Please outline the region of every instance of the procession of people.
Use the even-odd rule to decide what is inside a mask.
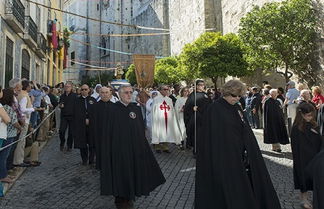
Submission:
[[[0,100],[0,126],[2,147],[16,143],[0,152],[0,180],[5,183],[12,183],[12,176],[7,173],[16,167],[41,166],[38,156],[40,142],[47,140],[49,133],[58,133],[60,141],[58,150],[64,153],[71,152],[73,148],[80,150],[80,165],[100,170],[100,185],[101,195],[114,196],[117,209],[132,209],[137,197],[147,196],[158,187],[167,181],[156,159],[157,155],[168,155],[175,149],[192,152],[192,157],[196,159],[196,180],[195,209],[219,208],[224,209],[281,209],[280,203],[252,129],[263,129],[264,143],[271,144],[271,152],[280,153],[285,145],[291,144],[293,159],[293,169],[295,189],[300,190],[300,203],[302,208],[324,209],[323,202],[320,197],[323,193],[323,157],[322,148],[323,122],[323,108],[324,98],[319,87],[298,91],[293,80],[287,83],[287,93],[281,88],[272,88],[268,83],[262,88],[257,86],[249,87],[237,80],[231,80],[225,83],[220,90],[211,88],[207,90],[205,81],[198,78],[192,86],[171,85],[163,84],[153,88],[135,88],[130,85],[121,85],[117,91],[112,86],[97,84],[93,89],[87,84],[82,84],[77,92],[73,83],[69,81],[54,87],[43,85],[23,79],[11,79],[10,88],[1,89]],[[314,189],[313,204],[308,193]],[[33,139],[27,146],[29,132]]]

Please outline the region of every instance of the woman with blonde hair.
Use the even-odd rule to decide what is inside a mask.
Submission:
[[[324,97],[323,97],[321,88],[318,86],[314,86],[313,88],[312,86],[312,91],[313,97],[312,101],[316,106],[318,110],[320,107],[324,102]]]

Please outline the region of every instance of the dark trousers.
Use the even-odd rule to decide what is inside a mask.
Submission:
[[[93,164],[94,163],[95,149],[93,147],[87,146],[87,148],[81,148],[80,151],[81,156],[83,163],[87,163],[89,160],[89,164]]]
[[[73,134],[72,125],[72,120],[71,118],[61,117],[60,129],[59,133],[61,144],[60,142],[60,146],[64,146],[65,144],[65,133],[67,128],[68,128],[68,132],[67,147],[71,149],[73,144],[73,137],[72,132]]]
[[[256,113],[252,113],[253,124],[254,128],[260,129],[260,123],[259,112],[257,111]]]
[[[15,148],[16,150],[17,143],[13,144],[15,145],[12,145],[8,156],[6,164],[7,170],[13,169],[14,168],[13,164],[14,154]],[[15,141],[19,139],[19,134],[18,134],[13,141]]]

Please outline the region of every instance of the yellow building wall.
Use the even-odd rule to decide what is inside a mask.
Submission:
[[[60,51],[58,50],[53,50],[53,46],[51,42],[51,37],[47,37],[49,38],[50,47],[51,49],[48,54],[49,65],[47,66],[49,67],[47,75],[48,75],[47,81],[48,85],[54,86],[55,85],[61,82],[62,82],[63,66],[63,56],[60,56]],[[63,16],[62,12],[53,10],[51,10],[51,15],[50,20],[52,20],[57,19],[57,23],[56,26],[57,32],[60,36],[60,38],[62,37],[63,27]],[[62,0],[51,0],[51,7],[54,8],[63,10],[62,6],[63,4]],[[54,57],[56,57],[56,60],[54,60]]]

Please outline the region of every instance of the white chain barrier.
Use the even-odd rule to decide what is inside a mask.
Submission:
[[[12,146],[22,140],[27,138],[33,134],[36,133],[36,132],[43,124],[55,111],[55,109],[51,111],[39,124],[35,129],[24,137],[17,140],[5,146],[0,148],[0,152],[5,149],[11,146]]]

